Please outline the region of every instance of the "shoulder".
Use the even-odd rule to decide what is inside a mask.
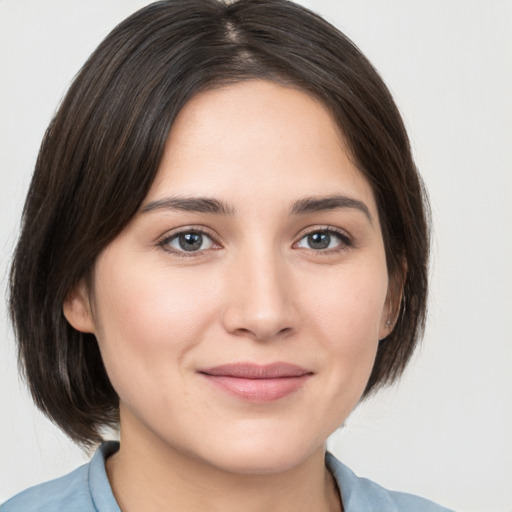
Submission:
[[[95,512],[99,510],[107,512],[119,512],[119,508],[116,503],[109,484],[105,469],[105,457],[117,449],[116,443],[105,443],[98,450],[91,461],[62,477],[30,488],[18,494],[0,506],[1,512],[60,512],[64,510],[86,512]]]
[[[339,461],[332,454],[326,453],[326,463],[335,478],[342,495],[345,512],[355,512],[362,510],[369,512],[408,512],[412,510],[416,512],[451,512],[450,510],[418,496],[406,493],[391,491],[384,488],[369,479],[359,477]]]
[[[62,477],[30,488],[13,497],[1,506],[1,512],[55,512],[67,509],[72,510],[95,511],[90,496],[88,482],[88,464],[87,464]]]

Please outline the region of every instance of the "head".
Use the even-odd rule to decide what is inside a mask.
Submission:
[[[408,362],[424,326],[427,286],[428,234],[425,195],[412,158],[406,131],[389,91],[365,57],[343,34],[309,11],[286,1],[244,0],[227,5],[211,0],[173,0],[153,3],[124,21],[103,41],[78,74],[45,135],[24,210],[22,230],[11,271],[11,311],[19,347],[20,360],[36,404],[77,442],[87,445],[100,441],[102,428],[118,424],[120,399],[110,380],[100,349],[101,328],[74,328],[64,314],[76,296],[87,297],[92,320],[100,318],[96,294],[110,255],[143,209],[162,188],[162,176],[172,176],[173,153],[194,112],[214,105],[219,114],[222,95],[256,87],[262,98],[292,91],[286,98],[307,98],[331,120],[348,162],[368,186],[383,247],[387,285],[385,322],[389,329],[377,342],[363,390],[363,397],[398,378]]]

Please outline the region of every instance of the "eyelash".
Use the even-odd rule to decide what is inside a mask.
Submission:
[[[201,235],[203,237],[207,237],[216,248],[220,248],[220,245],[216,242],[212,233],[211,233],[203,227],[188,226],[165,236],[156,243],[158,247],[167,252],[179,257],[196,257],[202,255],[205,251],[211,249],[202,249],[195,251],[177,250],[168,246],[171,242],[177,239],[182,235],[193,234]]]
[[[344,231],[328,226],[320,226],[313,229],[309,229],[301,234],[297,242],[294,243],[295,246],[304,239],[315,234],[324,234],[335,237],[339,240],[339,244],[333,248],[320,249],[306,248],[309,250],[321,255],[327,255],[347,250],[355,246],[351,237]]]
[[[203,227],[195,227],[192,226],[183,228],[166,236],[157,242],[157,246],[163,250],[179,257],[196,257],[204,254],[205,251],[212,250],[222,247],[216,241],[212,233],[211,233]],[[327,255],[347,250],[354,246],[353,239],[345,232],[332,227],[320,226],[302,233],[298,239],[293,245],[295,248],[303,239],[316,234],[324,234],[332,237],[333,235],[339,240],[339,244],[333,248],[316,249],[312,248],[304,248],[317,254]],[[193,234],[200,235],[209,239],[213,245],[218,247],[190,251],[183,250],[177,250],[168,246],[172,241],[177,240],[181,235]]]

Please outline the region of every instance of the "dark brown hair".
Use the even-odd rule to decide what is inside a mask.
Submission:
[[[215,0],[170,0],[153,3],[126,19],[109,34],[80,70],[44,136],[24,209],[21,232],[10,274],[10,309],[19,348],[19,360],[37,406],[77,442],[87,446],[101,440],[101,428],[116,425],[118,418],[118,398],[108,379],[94,335],[77,332],[66,322],[61,308],[66,295],[81,278],[90,274],[99,252],[116,237],[137,212],[154,179],[170,127],[181,108],[196,92],[232,82],[255,78],[271,80],[302,89],[320,99],[331,112],[343,133],[353,161],[373,186],[383,232],[389,274],[396,289],[397,322],[392,332],[379,346],[375,365],[364,395],[399,377],[409,359],[425,324],[428,251],[429,245],[427,205],[421,181],[415,168],[405,128],[390,93],[373,67],[349,39],[320,17],[286,0],[243,0],[225,4]]]

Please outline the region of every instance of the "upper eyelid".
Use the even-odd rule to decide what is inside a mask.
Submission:
[[[318,232],[327,232],[334,233],[342,237],[352,240],[353,238],[350,233],[343,229],[332,226],[326,225],[319,225],[315,226],[310,226],[299,231],[295,238],[297,241],[310,234]]]
[[[156,239],[160,243],[170,239],[172,239],[180,235],[180,234],[196,232],[207,236],[211,238],[215,243],[219,243],[219,238],[217,234],[212,230],[204,226],[196,225],[188,225],[171,229],[165,232]]]
[[[336,253],[347,250],[352,249],[356,247],[353,237],[344,230],[333,227],[317,228],[319,227],[304,231],[297,237],[291,246],[298,250],[312,251],[316,254],[322,254],[326,255]],[[321,249],[316,249],[304,247],[297,247],[300,242],[305,238],[314,233],[318,233],[321,232],[333,234],[337,237],[339,242],[336,247]]]
[[[199,228],[195,227],[181,227],[167,232],[156,240],[155,246],[169,254],[182,258],[187,258],[204,256],[207,251],[215,250],[222,247],[214,236],[211,235],[208,230],[204,227]],[[177,238],[179,236],[188,233],[198,233],[209,238],[214,246],[218,246],[192,251],[188,251],[170,246],[170,242]]]
[[[165,243],[181,234],[192,232],[200,233],[209,237],[215,244],[222,245],[221,237],[213,230],[203,225],[187,225],[171,229],[157,238],[157,243],[161,244]],[[336,234],[342,238],[347,239],[352,243],[353,242],[353,238],[351,234],[345,230],[331,225],[313,225],[301,229],[294,237],[293,245],[306,236],[316,232],[327,232]]]

